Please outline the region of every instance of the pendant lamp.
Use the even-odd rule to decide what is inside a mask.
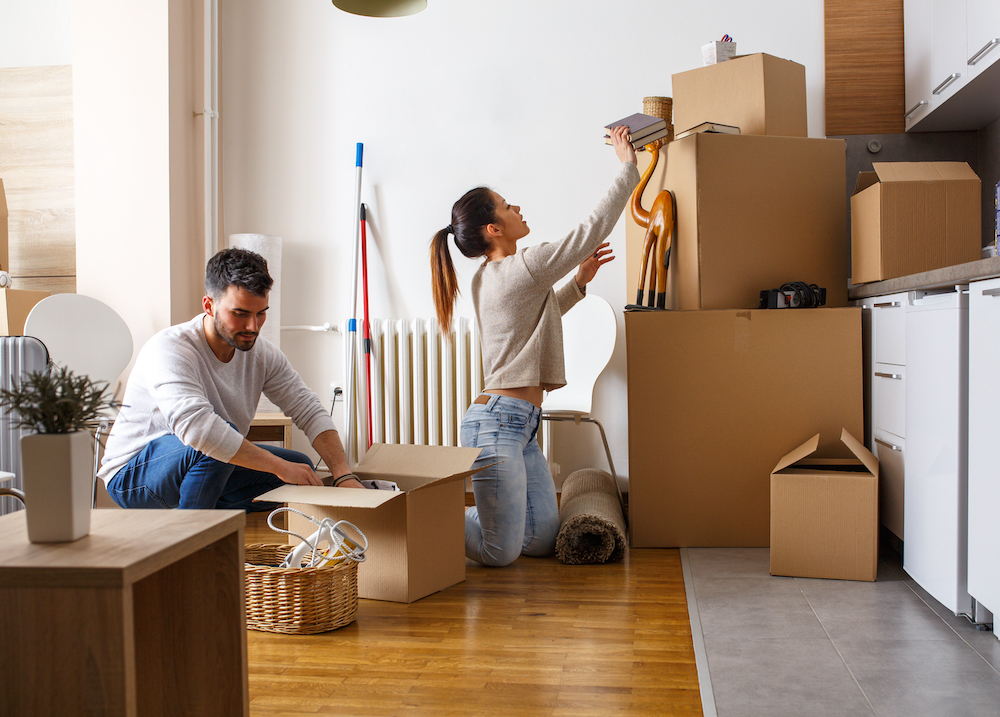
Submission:
[[[427,5],[427,0],[333,0],[333,4],[340,9],[353,14],[374,17],[398,17],[416,14],[425,9]]]

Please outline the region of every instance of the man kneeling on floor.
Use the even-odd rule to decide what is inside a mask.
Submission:
[[[277,347],[258,336],[266,315],[272,282],[265,259],[253,252],[236,248],[221,251],[207,263],[203,315],[159,332],[139,351],[122,400],[123,406],[109,436],[100,472],[112,499],[124,508],[243,509],[248,511],[272,509],[274,504],[252,502],[255,497],[283,484],[322,485],[307,455],[279,447],[257,445],[246,440],[262,392],[302,430],[341,486],[363,488],[351,472],[333,420]]]

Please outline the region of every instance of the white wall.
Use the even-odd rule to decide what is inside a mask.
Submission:
[[[71,27],[70,0],[0,0],[0,67],[54,66],[71,64]]]
[[[328,0],[222,0],[222,56],[224,187],[226,233],[263,232],[284,237],[282,313],[285,325],[339,321],[349,314],[356,142],[365,143],[363,199],[370,209],[375,241],[369,270],[372,317],[402,318],[433,316],[427,243],[433,233],[449,222],[451,204],[468,188],[485,183],[519,205],[532,230],[525,243],[556,239],[587,215],[608,185],[618,162],[599,134],[604,124],[641,109],[644,95],[671,95],[670,74],[701,66],[700,45],[729,33],[741,54],[766,52],[806,66],[810,136],[823,136],[823,3],[819,0],[777,0],[770,2],[665,3],[652,0],[507,0],[501,3],[472,0],[430,0],[428,10],[411,18],[375,19],[352,16],[335,9]],[[623,321],[620,317],[619,343],[610,367],[599,383],[595,412],[607,428],[618,473],[627,476],[627,417]],[[330,381],[343,381],[339,335],[283,333],[282,348],[325,401]],[[596,429],[557,426],[557,457],[566,471],[605,464]],[[611,236],[620,257],[600,272],[590,288],[620,309],[630,300],[625,284],[623,221]],[[454,252],[463,288],[478,265]],[[470,299],[461,299],[458,315],[473,316]]]

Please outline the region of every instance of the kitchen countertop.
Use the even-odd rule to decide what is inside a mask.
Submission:
[[[1000,277],[1000,257],[991,257],[967,263],[882,281],[849,286],[848,294],[849,300],[859,300],[871,297],[916,290],[929,290],[964,284],[977,280]]]

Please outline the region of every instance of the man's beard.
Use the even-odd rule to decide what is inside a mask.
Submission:
[[[216,324],[216,331],[220,337],[228,344],[241,351],[248,351],[252,349],[260,332],[252,334],[252,339],[240,335],[248,332],[241,332],[241,334],[236,334],[228,333],[225,328]]]

